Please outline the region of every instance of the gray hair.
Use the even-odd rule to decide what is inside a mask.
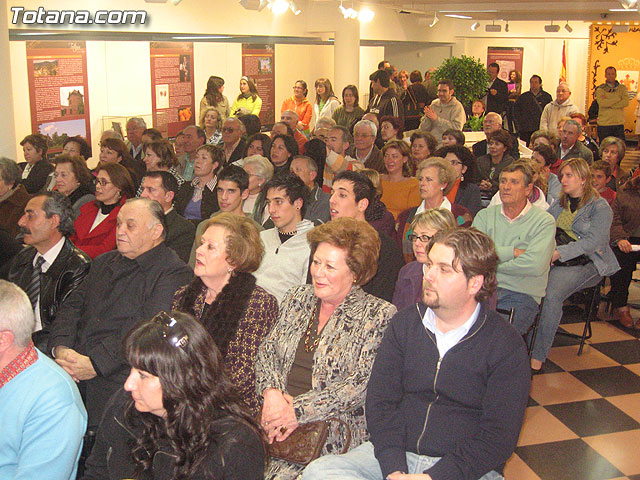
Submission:
[[[618,157],[617,162],[619,166],[626,152],[626,144],[621,139],[617,137],[610,136],[601,140],[599,151],[600,157],[602,157],[604,149],[612,145],[616,145],[618,152]]]
[[[332,128],[336,126],[336,123],[332,118],[325,117],[318,119],[316,122],[316,129],[319,128]]]
[[[69,198],[61,193],[56,191],[48,191],[38,194],[37,196],[47,197],[42,206],[42,208],[47,218],[51,218],[54,215],[58,215],[59,219],[58,231],[65,237],[71,236],[75,232],[74,225],[75,215]]]
[[[571,89],[568,83],[566,82],[559,82],[557,88],[561,86],[562,86],[566,87],[569,92],[571,93]]]
[[[102,135],[101,136],[101,140],[103,140],[109,138],[115,138],[120,140],[124,140],[123,139],[122,135],[114,130],[110,129],[103,131]]]
[[[274,173],[274,167],[272,163],[265,157],[260,155],[254,155],[246,157],[243,161],[243,169],[249,165],[253,165],[257,171],[257,175],[263,178],[268,181],[273,177]]]
[[[339,125],[337,125],[329,129],[332,131],[339,130],[342,134],[342,141],[345,143],[353,143],[353,138],[351,134],[347,128],[343,126]]]
[[[134,123],[140,128],[146,129],[147,127],[146,123],[143,118],[137,117],[130,117],[132,118],[128,119],[127,124],[131,122],[132,123]]]
[[[578,135],[579,134],[582,132],[582,126],[578,121],[571,119],[565,121],[564,126],[571,125],[576,127]]]
[[[499,114],[495,112],[490,112],[485,115],[485,118],[491,117],[497,119],[499,124],[502,124],[503,122],[502,116]]]
[[[35,328],[35,321],[34,310],[28,297],[22,289],[13,283],[4,280],[0,280],[0,330],[8,330],[12,332],[14,337],[14,344],[19,347],[27,347],[31,341],[31,337],[32,333]]]
[[[371,129],[372,133],[374,137],[377,135],[377,127],[372,121],[368,120],[359,120],[354,126],[353,130],[355,133],[355,129],[360,126],[365,126]]]
[[[232,122],[237,123],[241,131],[241,132],[245,133],[246,132],[246,128],[243,122],[241,122],[238,118],[234,117],[228,117],[223,123],[223,125],[228,122]]]
[[[7,185],[11,185],[15,187],[21,178],[21,174],[20,169],[15,161],[5,157],[0,157],[0,179]]]
[[[299,114],[294,110],[289,109],[284,111],[283,110],[282,114],[289,112],[294,114],[297,120],[298,118],[299,120]]]
[[[136,203],[140,202],[143,203],[151,215],[153,220],[148,226],[149,228],[153,228],[156,224],[160,224],[162,226],[163,230],[161,237],[163,240],[166,238],[167,230],[167,226],[166,219],[163,208],[160,203],[155,200],[150,199],[146,198],[137,197],[126,200],[125,204]]]
[[[314,159],[306,155],[298,155],[293,157],[293,160],[299,159],[303,159],[307,162],[307,167],[309,170],[317,173],[318,172],[318,168],[317,164]]]

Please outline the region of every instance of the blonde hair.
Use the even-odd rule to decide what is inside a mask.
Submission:
[[[592,185],[591,176],[591,170],[588,163],[583,159],[578,157],[565,160],[561,165],[558,171],[560,181],[562,178],[562,171],[566,168],[570,168],[573,174],[578,176],[583,182],[583,191],[578,204],[578,209],[582,208],[585,205],[592,199],[600,196],[599,194]],[[569,204],[568,195],[563,191],[562,191],[559,198],[560,203],[563,208],[567,208]]]
[[[438,231],[456,227],[458,226],[452,213],[448,210],[444,208],[432,208],[426,210],[415,216],[411,224],[411,228],[413,231],[417,227],[429,228]]]
[[[383,192],[381,183],[380,174],[377,170],[366,168],[358,171],[364,175],[371,180],[376,192],[376,199],[378,199],[382,196]]]

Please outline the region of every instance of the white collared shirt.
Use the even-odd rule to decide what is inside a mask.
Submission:
[[[38,253],[34,257],[32,264],[35,269],[37,259],[41,257],[45,260],[41,267],[41,272],[44,273],[49,269],[61,251],[65,242],[65,237],[63,236],[53,247],[43,254]],[[34,310],[36,322],[34,332],[42,330],[42,327],[40,315],[40,297],[38,297]]]
[[[451,211],[452,206],[450,202],[447,198],[448,197],[443,197],[443,202],[436,208],[443,208],[448,210]],[[423,201],[418,207],[414,215],[414,217],[423,212],[426,210],[425,206],[425,202],[423,199]]]
[[[435,312],[428,307],[423,317],[423,326],[434,334],[436,338],[436,342],[440,357],[442,359],[448,351],[460,341],[469,331],[474,324],[478,317],[480,309],[480,303],[478,303],[474,311],[467,321],[459,327],[446,333],[442,332],[437,328]]]
[[[504,210],[504,206],[502,203],[501,209],[501,213],[509,223],[513,223],[515,222],[526,215],[531,208],[533,206],[527,198],[526,206],[523,209],[516,217],[512,219],[505,214]]]

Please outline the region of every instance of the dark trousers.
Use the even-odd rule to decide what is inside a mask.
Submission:
[[[625,141],[624,125],[601,126],[598,124],[597,128],[598,141],[601,142],[605,138],[611,136],[619,138],[623,141]]]
[[[611,289],[609,294],[613,308],[619,308],[627,305],[628,297],[628,291],[636,265],[640,260],[640,252],[623,253],[616,246],[613,250],[620,266],[620,270],[610,277],[611,285]],[[640,244],[640,237],[631,237],[629,240],[633,245]]]

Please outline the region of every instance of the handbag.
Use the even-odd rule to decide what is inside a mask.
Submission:
[[[583,254],[582,255],[575,257],[564,262],[561,262],[559,259],[552,263],[555,266],[580,266],[585,265],[591,262],[591,259],[587,255]],[[558,227],[557,226],[555,237],[556,245],[565,245],[575,241],[573,238],[568,235],[566,231]]]
[[[347,429],[347,440],[340,454],[346,453],[349,448],[351,440],[351,432],[349,427],[343,420],[336,418],[331,418],[327,420],[312,422],[301,424],[284,440],[280,442],[276,441],[269,445],[269,453],[273,457],[304,466],[319,457],[326,442],[329,432],[329,422],[336,422],[341,424]]]

